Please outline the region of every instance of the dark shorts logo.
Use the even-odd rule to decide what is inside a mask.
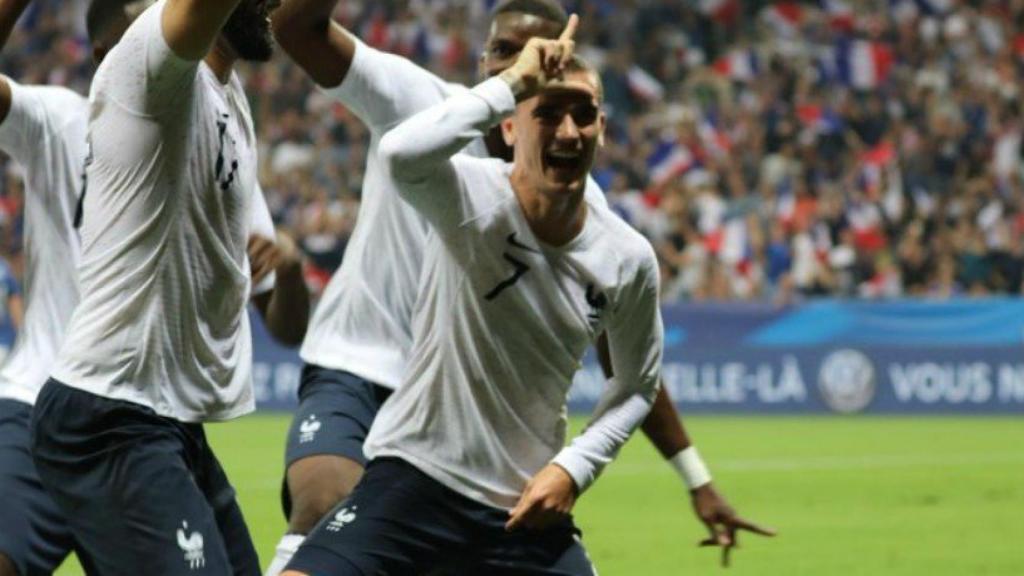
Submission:
[[[820,366],[818,376],[818,386],[823,401],[833,411],[843,413],[853,413],[862,411],[870,404],[876,394],[876,375],[873,363],[864,353],[851,349],[841,349],[830,353],[823,360]]]

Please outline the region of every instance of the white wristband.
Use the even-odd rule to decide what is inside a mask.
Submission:
[[[701,487],[711,482],[712,478],[708,469],[704,462],[701,458],[695,446],[690,446],[680,452],[669,460],[670,463],[676,470],[682,478],[688,489],[693,490]]]

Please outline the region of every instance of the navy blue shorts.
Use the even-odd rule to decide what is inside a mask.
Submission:
[[[259,561],[230,483],[208,444],[201,424],[187,424],[159,416],[144,406],[97,396],[50,379],[39,394],[32,420],[34,461],[43,485],[64,512],[82,553],[95,568],[89,574],[216,575],[260,575]]]
[[[444,486],[401,459],[381,458],[370,463],[364,476],[351,495],[322,520],[301,546],[288,567],[315,576],[401,576],[442,572],[464,576],[594,576],[595,572],[579,539],[579,533],[570,518],[547,529],[506,532],[507,511],[488,506],[469,499]]]
[[[52,574],[73,549],[73,540],[64,515],[40,484],[30,451],[30,424],[32,409],[30,405],[10,399],[0,399],[0,496],[0,553],[9,558],[22,576]]]
[[[343,457],[354,461],[365,467],[367,461],[363,451],[363,445],[372,424],[379,410],[392,391],[347,372],[306,364],[303,368],[299,391],[299,405],[296,411],[288,434],[285,458],[286,469],[301,458],[317,455],[331,455]],[[286,518],[290,516],[291,506],[290,495],[285,478],[285,485],[282,491],[282,505]]]

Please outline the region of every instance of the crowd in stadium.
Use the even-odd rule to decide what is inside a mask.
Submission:
[[[1019,105],[1024,56],[1024,1],[901,0],[794,2],[719,0],[576,0],[568,4],[582,16],[581,54],[602,67],[610,132],[593,174],[618,212],[653,241],[662,262],[664,300],[767,300],[781,302],[816,295],[873,298],[1021,293],[1024,283],[1024,190],[1021,167],[1022,112]],[[243,71],[254,109],[261,150],[261,181],[276,223],[293,233],[309,258],[307,279],[320,288],[342,259],[358,208],[368,133],[352,115],[317,92],[299,69],[280,54],[273,65]],[[490,1],[484,0],[341,1],[336,17],[371,45],[411,57],[453,81],[473,84]],[[0,59],[0,71],[24,83],[62,84],[86,92],[92,69],[80,11],[52,9],[60,0],[41,0],[32,7]],[[0,192],[1,252],[18,270],[20,195],[18,168],[7,162]]]

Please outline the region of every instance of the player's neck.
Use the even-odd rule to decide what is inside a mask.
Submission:
[[[586,216],[586,205],[584,201],[584,190],[546,193],[529,184],[520,172],[513,170],[511,177],[511,182],[521,208],[535,237],[546,244],[557,247],[567,244],[582,232]]]
[[[221,83],[226,85],[229,81],[235,63],[239,57],[224,36],[220,34],[204,60]]]

